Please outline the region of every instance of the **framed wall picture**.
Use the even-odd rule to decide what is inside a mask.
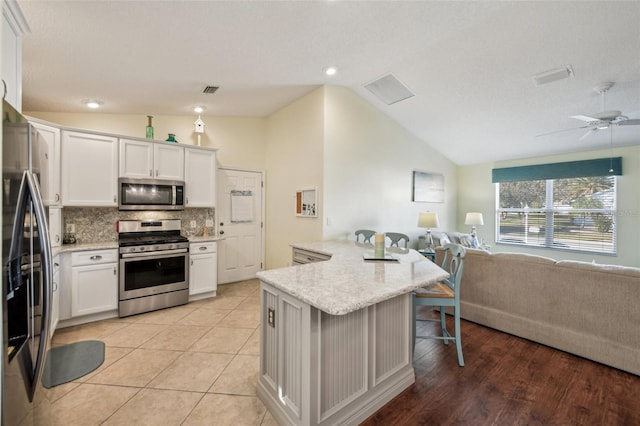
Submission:
[[[436,173],[417,171],[413,171],[412,202],[423,202],[444,203],[444,175]]]

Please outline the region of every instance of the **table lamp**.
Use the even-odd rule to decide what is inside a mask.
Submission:
[[[479,248],[479,243],[477,237],[476,230],[476,226],[484,225],[482,213],[478,212],[470,212],[466,214],[465,225],[472,225],[471,233],[472,241],[471,243],[473,248]]]
[[[433,212],[419,212],[418,227],[427,228],[426,235],[426,245],[425,249],[429,251],[433,251],[433,241],[430,229],[439,227],[439,222],[438,218],[437,213]]]

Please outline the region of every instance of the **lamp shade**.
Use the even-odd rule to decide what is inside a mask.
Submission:
[[[482,213],[476,212],[468,212],[470,213],[466,213],[465,224],[466,225],[470,225],[475,226],[480,225],[484,225],[483,217]]]
[[[418,222],[418,227],[427,228],[435,228],[439,227],[439,222],[438,218],[437,213],[433,212],[420,212]]]

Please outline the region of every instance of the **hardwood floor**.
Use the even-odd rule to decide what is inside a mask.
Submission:
[[[363,425],[576,425],[640,425],[640,407],[637,402],[640,391],[640,377],[542,345],[462,320],[462,337],[465,367],[458,367],[454,344],[444,345],[441,341],[422,339],[416,343],[414,364],[416,383],[364,422]],[[424,323],[422,332],[428,333],[435,329],[435,323]]]

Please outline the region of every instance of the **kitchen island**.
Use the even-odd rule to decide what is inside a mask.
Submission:
[[[311,263],[257,273],[261,283],[261,327],[260,373],[256,393],[280,424],[311,425],[358,424],[368,417],[416,381],[412,363],[412,308],[411,291],[447,277],[448,273],[413,250],[397,249],[389,253],[395,259],[367,261],[365,257],[373,256],[373,246],[346,241],[326,241],[293,245],[294,259],[305,253]]]

